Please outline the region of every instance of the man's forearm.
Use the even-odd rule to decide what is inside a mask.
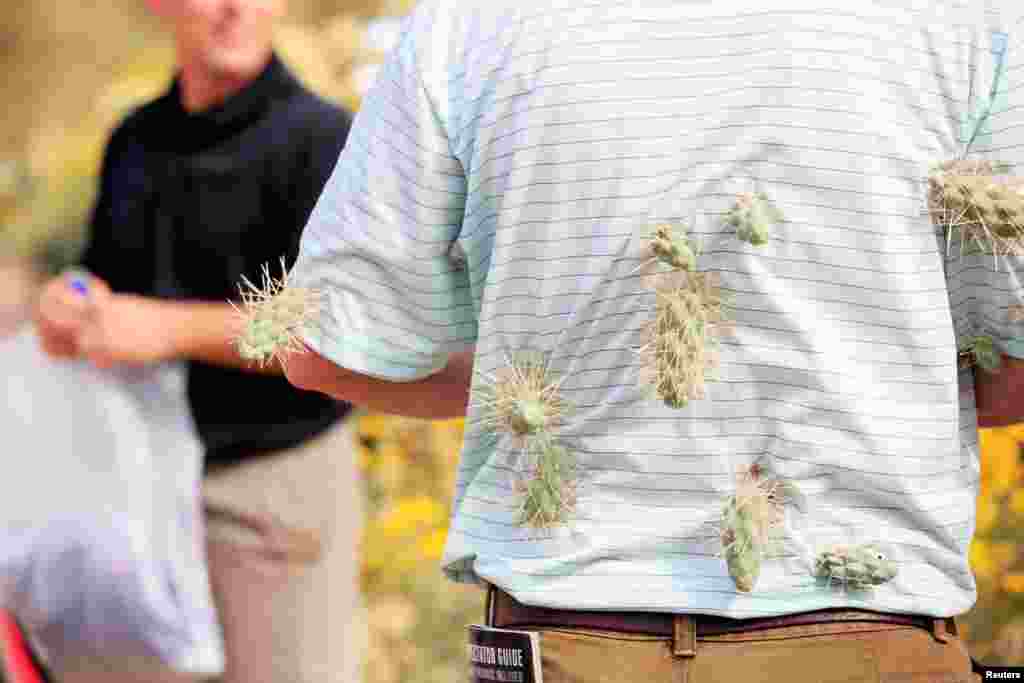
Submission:
[[[364,407],[372,412],[401,415],[425,419],[444,419],[465,416],[472,376],[473,350],[450,354],[447,366],[439,372],[424,379],[410,382],[394,382],[374,378],[341,368],[314,352],[290,356],[286,362],[286,375],[290,382],[298,387],[327,394],[336,399]]]
[[[284,374],[277,360],[261,368],[258,363],[244,359],[239,355],[235,342],[243,328],[243,320],[230,304],[211,302],[186,302],[168,301],[160,303],[167,321],[167,330],[173,355],[216,365],[270,374]]]
[[[1024,422],[1024,360],[1003,355],[1001,368],[996,373],[989,373],[979,368],[975,368],[975,391],[979,428],[998,427]]]

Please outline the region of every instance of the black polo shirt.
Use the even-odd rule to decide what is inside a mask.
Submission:
[[[238,299],[238,286],[243,275],[258,284],[264,263],[280,276],[279,259],[284,255],[289,268],[296,258],[301,231],[339,155],[351,124],[350,114],[308,92],[275,56],[257,80],[219,106],[196,114],[183,109],[177,79],[166,94],[129,115],[113,133],[106,150],[100,188],[83,265],[108,281],[113,290],[171,299],[221,302]],[[297,390],[283,377],[263,375],[192,361],[188,362],[188,397],[197,427],[206,448],[207,465],[226,464],[248,456],[293,446],[327,429],[351,408],[321,394]]]

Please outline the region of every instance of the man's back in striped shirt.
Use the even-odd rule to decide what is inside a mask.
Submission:
[[[307,340],[314,349],[343,367],[387,379],[410,380],[435,372],[458,344],[476,344],[476,371],[444,567],[455,580],[487,580],[527,604],[557,607],[706,613],[743,618],[848,606],[949,617],[969,610],[977,595],[968,560],[979,472],[971,370],[957,368],[956,344],[974,333],[988,333],[1007,354],[1024,331],[1006,310],[1022,302],[1017,257],[952,256],[924,210],[929,168],[962,154],[969,138],[971,155],[1024,165],[1020,13],[978,3],[872,2],[465,2],[421,4],[359,113],[346,147],[305,232],[295,277],[329,293],[322,331]],[[685,236],[697,274],[676,278],[721,299],[721,325],[709,318],[689,331],[716,335],[717,357],[701,392],[669,406],[657,386],[659,354],[651,354],[652,326],[671,267],[650,246],[661,225]],[[738,475],[754,463],[789,492],[776,528],[778,543],[761,556],[753,586],[740,586],[723,550]],[[496,386],[540,358],[567,409],[538,436],[493,412]],[[545,493],[566,506],[566,520],[540,532],[522,521],[536,469],[552,451],[576,465]],[[768,240],[751,239],[728,218],[762,201]]]

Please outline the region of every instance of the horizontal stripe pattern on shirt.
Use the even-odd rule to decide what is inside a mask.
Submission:
[[[1021,301],[1019,258],[951,257],[924,210],[928,168],[960,154],[981,92],[1010,87],[975,149],[1024,167],[1019,65],[1009,85],[998,83],[990,36],[1003,30],[1022,52],[1018,9],[980,2],[717,2],[568,2],[424,0],[362,105],[346,148],[305,232],[296,277],[329,292],[328,313],[307,340],[317,351],[350,369],[400,381],[432,374],[459,344],[476,344],[476,370],[444,567],[454,580],[494,582],[524,603],[566,608],[691,612],[746,618],[841,606],[948,616],[969,610],[977,594],[967,558],[980,476],[972,375],[956,366],[956,347],[973,329],[989,332],[1001,343],[1024,335],[1021,323],[1006,322],[1006,309]],[[642,385],[638,349],[655,304],[646,235],[665,219],[688,223],[700,270],[717,273],[731,327],[721,338],[719,367],[703,398],[677,410],[665,406]],[[516,482],[522,455],[512,436],[489,433],[479,402],[483,381],[524,349],[545,352],[572,409],[556,434],[580,464],[578,503],[571,523],[540,535],[518,524]],[[763,457],[805,494],[805,509],[788,506],[784,544],[765,560],[754,591],[738,592],[720,556],[720,509],[734,489],[736,468]],[[864,593],[823,588],[812,576],[814,557],[830,543],[882,542],[899,572],[893,580]],[[723,221],[737,193],[763,190],[786,216],[762,247],[743,243]]]

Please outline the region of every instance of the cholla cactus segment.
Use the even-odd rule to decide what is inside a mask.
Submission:
[[[655,257],[671,267],[676,269],[690,271],[694,269],[696,262],[696,257],[694,251],[691,247],[684,231],[674,224],[670,223],[659,223],[656,227],[650,241],[652,251]]]
[[[995,346],[993,339],[989,336],[980,335],[972,338],[959,350],[958,356],[960,368],[965,368],[975,365],[990,373],[997,372],[1001,366],[1001,353]]]
[[[844,590],[850,588],[858,590],[868,589],[889,581],[897,575],[898,570],[896,564],[891,560],[875,545],[871,544],[854,545],[836,544],[820,552],[814,560],[814,575],[827,581],[830,586],[840,585]]]
[[[298,353],[305,350],[300,336],[302,329],[312,321],[320,308],[320,293],[308,288],[291,286],[283,258],[281,264],[282,274],[279,279],[271,277],[268,266],[263,266],[263,282],[260,288],[243,276],[244,287],[239,285],[243,308],[235,307],[244,320],[243,329],[236,342],[240,355],[247,360],[258,362],[262,367],[276,359],[283,362],[288,353]]]
[[[778,494],[780,482],[762,478],[757,467],[749,467],[740,469],[735,492],[723,506],[720,539],[727,568],[738,590],[745,592],[752,591],[758,579],[763,558],[776,543],[781,532],[784,515],[783,502]]]
[[[764,553],[764,549],[757,545],[752,538],[753,526],[749,510],[738,507],[735,500],[731,498],[729,502],[723,510],[723,526],[721,534],[721,542],[728,571],[738,590],[745,592],[752,591],[759,576]]]
[[[961,242],[961,255],[968,249],[998,255],[1024,255],[1024,178],[999,174],[1001,167],[991,162],[965,159],[946,162],[934,168],[929,176],[928,209],[934,223],[945,231],[948,250],[955,236]]]
[[[521,496],[519,523],[533,529],[547,529],[565,523],[575,506],[576,494],[576,470],[571,452],[556,440],[555,434],[570,407],[560,394],[560,382],[551,373],[545,355],[531,352],[520,352],[507,359],[509,363],[490,375],[480,373],[484,381],[477,398],[483,414],[481,424],[493,432],[511,434],[522,447],[520,479],[515,482],[515,489]]]
[[[576,502],[576,469],[570,451],[551,438],[532,439],[527,449],[527,457],[532,461],[523,480],[517,483],[516,488],[522,498],[520,509],[519,523],[532,529],[545,530],[566,523],[574,510]]]
[[[737,195],[737,201],[726,215],[726,222],[736,228],[737,237],[741,240],[756,246],[767,244],[771,226],[784,220],[783,214],[772,203],[764,193],[743,192]]]
[[[479,393],[479,401],[483,410],[483,424],[493,431],[507,431],[518,437],[551,432],[563,419],[568,409],[568,404],[561,396],[559,390],[560,382],[551,374],[546,357],[535,353],[520,353],[509,359],[508,364],[490,375],[482,375],[485,381]]]
[[[689,400],[703,398],[706,380],[718,365],[717,342],[723,323],[723,298],[714,273],[693,272],[662,277],[656,288],[656,314],[645,330],[645,343],[640,352],[643,362],[641,381],[652,388],[667,405],[674,408],[684,407]]]

